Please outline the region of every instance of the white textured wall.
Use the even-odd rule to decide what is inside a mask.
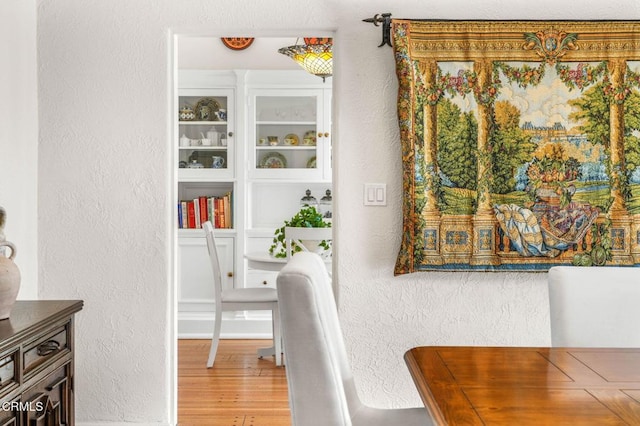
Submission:
[[[359,21],[376,13],[392,12],[394,17],[425,18],[533,19],[640,18],[636,0],[566,2],[510,0],[491,1],[407,0],[402,2],[353,0],[222,1],[39,0],[38,22],[40,127],[39,192],[40,295],[44,298],[60,297],[83,298],[87,304],[78,321],[77,414],[78,422],[132,422],[160,424],[169,422],[172,391],[171,326],[171,243],[167,92],[168,33],[171,28],[220,35],[271,35],[289,27],[294,35],[310,28],[336,29],[335,114],[334,144],[337,242],[336,256],[343,325],[356,376],[364,401],[383,406],[421,404],[402,360],[403,351],[417,344],[473,344],[544,345],[549,343],[545,274],[487,273],[421,273],[395,278],[391,275],[400,239],[401,177],[397,126],[395,119],[396,84],[391,49],[378,47],[381,29]],[[362,185],[366,182],[387,182],[389,200],[388,207],[362,207]]]
[[[162,13],[153,12],[149,2],[102,1],[40,1],[38,13],[38,40],[40,123],[39,253],[41,262],[39,289],[41,299],[76,298],[85,300],[85,309],[77,316],[76,417],[78,422],[96,421],[167,422],[169,414],[169,355],[172,344],[169,340],[169,235],[167,136],[167,33],[160,21]]]
[[[36,299],[38,270],[37,235],[38,128],[36,62],[36,0],[1,0],[0,5],[0,205],[7,210],[6,238],[17,246],[15,261],[21,272],[21,286],[18,299]]]

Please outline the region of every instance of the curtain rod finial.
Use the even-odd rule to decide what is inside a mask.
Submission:
[[[363,22],[373,23],[375,26],[379,26],[382,22],[382,43],[377,47],[381,47],[384,45],[392,46],[391,43],[390,31],[391,19],[391,13],[384,13],[382,14],[375,14],[373,18],[363,19]]]

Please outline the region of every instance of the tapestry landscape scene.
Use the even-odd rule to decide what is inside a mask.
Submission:
[[[448,31],[438,31],[438,23],[399,21],[393,29],[400,90],[398,105],[403,152],[405,194],[403,244],[398,258],[396,274],[422,270],[509,270],[541,271],[558,264],[601,266],[612,264],[634,266],[640,263],[640,70],[636,51],[621,46],[620,55],[583,50],[580,31],[570,32],[568,27],[592,33],[585,40],[597,40],[594,33],[606,39],[608,34],[593,26],[571,22],[564,31],[561,23],[521,22],[522,31],[498,30],[500,23],[442,23]],[[634,24],[624,27],[627,46],[637,44]],[[453,27],[470,31],[464,37],[450,33]],[[610,22],[601,26],[611,30]]]

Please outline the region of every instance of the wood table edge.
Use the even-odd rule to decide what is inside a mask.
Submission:
[[[437,404],[434,396],[428,386],[422,381],[417,378],[422,376],[418,363],[413,352],[418,348],[414,348],[409,350],[405,353],[404,358],[410,372],[412,379],[417,387],[422,400],[429,413],[435,422],[440,425],[449,425]]]

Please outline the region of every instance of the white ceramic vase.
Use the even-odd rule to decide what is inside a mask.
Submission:
[[[10,257],[5,257],[4,255],[0,255],[0,321],[9,318],[11,310],[12,309],[17,297],[20,285],[20,272],[17,266],[13,261],[16,254],[16,249],[14,245],[7,241],[0,241],[0,247],[9,247],[11,252]],[[4,253],[3,249],[0,253]]]

